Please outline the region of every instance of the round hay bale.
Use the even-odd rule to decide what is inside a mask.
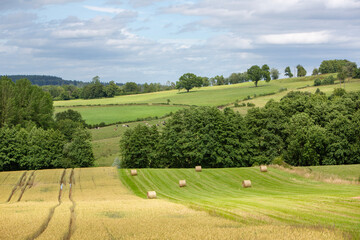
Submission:
[[[249,180],[243,180],[242,182],[242,186],[245,188],[251,187],[251,181]]]
[[[154,191],[148,191],[147,194],[147,198],[150,199],[156,199],[156,192]]]
[[[179,186],[181,187],[185,187],[186,185],[186,180],[179,180]]]
[[[131,176],[136,176],[137,174],[137,170],[136,169],[132,169],[131,172]]]
[[[260,171],[263,172],[267,172],[267,166],[265,165],[261,165],[260,167]]]
[[[196,172],[201,172],[202,170],[201,166],[196,166],[195,169]]]

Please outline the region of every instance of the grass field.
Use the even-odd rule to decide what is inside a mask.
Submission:
[[[102,122],[106,124],[110,124],[118,122],[122,122],[133,121],[139,118],[157,117],[161,117],[165,115],[183,108],[184,107],[168,105],[170,106],[144,105],[127,105],[123,106],[88,106],[65,108],[67,107],[59,108],[55,108],[55,113],[65,111],[71,109],[80,112],[80,113],[87,124],[98,124]]]
[[[258,97],[248,100],[241,101],[238,103],[245,103],[245,104],[249,102],[255,104],[255,107],[264,107],[267,102],[272,99],[276,101],[280,101],[281,98],[291,91],[298,91],[315,93],[315,92],[318,88],[323,92],[328,95],[329,95],[333,92],[334,88],[338,88],[341,85],[337,82],[336,84],[332,85],[314,86],[310,86],[302,89],[298,89],[288,88],[288,90],[287,91],[279,92],[273,95],[263,96]],[[360,79],[354,79],[349,82],[346,82],[346,90],[349,91],[360,91]],[[244,115],[248,112],[246,111],[251,107],[239,107],[235,108],[233,103],[232,105],[231,103],[230,107],[234,108],[234,110]]]
[[[122,127],[122,123],[116,127],[116,125],[112,126],[103,127],[99,129],[90,129],[93,141],[92,142],[93,150],[96,161],[95,162],[95,166],[110,166],[114,163],[115,158],[119,156],[119,142],[124,131],[128,129],[127,127]],[[137,122],[127,123],[131,129],[132,128],[139,124],[144,126],[146,122],[151,125],[155,125],[158,124],[160,129],[163,125],[161,123],[164,119],[158,120],[144,121]]]
[[[333,227],[351,233],[353,237],[360,236],[360,200],[352,198],[360,196],[360,188],[358,184],[330,184],[316,181],[277,169],[271,167],[268,173],[261,173],[258,168],[239,168],[235,169],[205,169],[198,174],[194,169],[140,169],[137,177],[131,177],[128,170],[124,169],[120,170],[120,179],[138,196],[145,197],[148,190],[156,190],[160,199],[167,199],[180,203],[240,222],[246,225],[281,225],[286,224],[296,226],[306,226]],[[252,188],[242,188],[241,181],[249,178],[252,183]],[[177,183],[181,179],[186,179],[187,187],[180,188]]]
[[[360,165],[356,164],[358,165],[344,165],[338,166],[334,165],[322,166],[298,167],[294,168],[296,169],[300,169],[305,170],[306,174],[314,175],[319,178],[327,179],[331,180],[331,179],[336,182],[336,180],[343,180],[355,182],[360,182]]]
[[[318,87],[325,93],[330,94],[334,88],[339,87],[339,83],[332,85],[313,87],[314,76],[309,77],[273,80],[268,83],[261,80],[256,88],[252,82],[238,84],[198,88],[192,90],[188,93],[181,91],[175,90],[151,93],[121,96],[110,98],[83,100],[84,99],[65,101],[54,101],[55,112],[65,111],[70,108],[80,112],[85,120],[90,124],[96,124],[102,122],[108,124],[118,122],[134,121],[140,118],[155,117],[159,117],[184,107],[171,104],[178,104],[204,106],[219,106],[226,105],[232,107],[234,102],[245,103],[249,102],[253,103],[258,107],[264,106],[269,99],[279,100],[290,91],[304,91],[315,92]],[[346,89],[353,91],[360,90],[360,79],[353,79],[346,83]],[[234,109],[242,114],[246,114],[248,107],[239,107]],[[151,105],[158,103],[166,104],[168,99],[170,99],[170,105]],[[135,104],[145,104],[143,105],[118,105],[121,104]],[[267,96],[258,96],[265,94],[275,93]],[[279,93],[279,89],[288,89]],[[253,98],[249,100],[243,100],[249,97]],[[321,79],[328,75],[321,75]]]
[[[308,77],[285,79],[273,80],[267,83],[263,81],[258,82],[258,87],[255,87],[253,82],[249,82],[231,85],[227,85],[208,87],[197,88],[193,89],[189,92],[175,90],[151,93],[133,95],[119,96],[112,98],[95,99],[85,100],[55,101],[54,103],[54,107],[65,106],[103,105],[116,104],[143,103],[166,103],[169,98],[172,104],[180,104],[204,106],[217,106],[231,103],[237,100],[241,100],[249,96],[269,93],[274,92],[278,92],[280,88],[286,88],[290,90],[296,89],[300,87],[312,86],[315,76]]]
[[[220,170],[208,170],[196,175],[190,169],[164,170],[139,170],[139,176],[128,179],[127,170],[121,170],[121,178],[128,183],[135,182],[140,186],[148,185],[151,190],[156,189],[160,195],[159,199],[144,199],[142,190],[138,193],[143,198],[133,195],[121,182],[115,168],[102,168],[41,170],[24,172],[0,172],[0,239],[197,239],[346,239],[344,233],[336,228],[319,226],[316,221],[311,223],[305,218],[306,224],[294,224],[277,217],[290,216],[301,197],[303,205],[297,209],[302,211],[320,203],[308,203],[309,195],[314,196],[314,188],[320,188],[316,182],[308,182],[303,190],[295,190],[284,192],[290,186],[303,188],[302,183],[295,183],[293,179],[308,181],[294,175],[272,170],[268,174],[266,187],[260,187],[260,183],[254,180],[253,188],[244,190],[227,184],[240,172],[245,178],[247,173],[253,175],[252,169],[225,169],[225,174]],[[358,220],[359,203],[354,200],[348,200],[348,196],[352,196],[355,186],[347,185],[341,191],[330,184],[323,192],[330,189],[336,191],[322,198],[324,206],[335,201],[336,210],[331,208],[331,212],[340,215],[342,227],[349,223],[349,228],[355,227],[350,222]],[[18,186],[19,180],[23,175],[22,182],[34,179],[31,185],[27,185],[19,202],[18,197],[25,184],[19,188],[8,203],[7,200],[14,186]],[[236,222],[220,215],[219,208],[223,208],[239,217]],[[172,180],[187,176],[188,186],[180,190]],[[153,174],[166,178],[157,181],[158,186],[151,186]],[[272,212],[274,216],[258,213],[262,206],[272,206],[265,214]],[[268,196],[270,191],[266,189],[272,181],[279,186]],[[283,184],[279,184],[285,174],[291,177]],[[289,202],[296,198],[296,202],[284,207],[283,202]],[[166,200],[175,196],[178,203]],[[289,212],[283,213],[278,210],[286,208]],[[214,203],[223,203],[227,203],[213,207]],[[64,184],[60,192],[60,182]],[[164,192],[171,194],[165,197]],[[158,189],[167,186],[165,190]],[[333,218],[320,216],[331,220]],[[205,179],[209,184],[204,184]],[[210,182],[214,187],[209,187]],[[242,207],[237,206],[241,202]],[[187,199],[191,198],[192,203]],[[231,175],[226,175],[234,171]]]

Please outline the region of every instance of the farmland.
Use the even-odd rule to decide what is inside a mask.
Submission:
[[[335,227],[351,233],[355,236],[360,236],[360,229],[358,224],[360,220],[360,209],[359,200],[352,198],[360,195],[359,185],[341,184],[329,184],[309,179],[271,167],[268,173],[261,173],[258,168],[236,168],[234,169],[206,169],[198,173],[191,169],[141,169],[136,177],[131,177],[127,170],[120,170],[120,178],[136,195],[144,197],[149,189],[157,191],[159,197],[206,211],[214,215],[220,216],[238,221],[244,224],[259,225],[270,224],[281,225],[285,224],[307,226]],[[252,183],[252,188],[241,188],[241,180],[250,179]],[[187,186],[183,188],[177,187],[180,179],[186,179]]]
[[[268,83],[261,81],[256,88],[252,82],[248,82],[237,84],[197,88],[192,90],[188,93],[181,91],[175,90],[142,94],[119,96],[112,98],[94,99],[86,100],[54,101],[55,113],[69,109],[69,108],[80,112],[85,120],[90,124],[97,124],[101,122],[108,124],[119,122],[134,121],[141,118],[154,117],[159,117],[184,107],[184,105],[209,106],[228,106],[244,115],[249,108],[247,107],[240,107],[234,108],[234,102],[243,103],[253,102],[257,107],[262,107],[271,99],[278,101],[290,91],[306,91],[314,93],[317,88],[330,95],[334,88],[339,87],[339,82],[334,85],[313,86],[314,76],[307,77],[273,80]],[[353,91],[360,90],[360,79],[353,79],[346,83],[346,89]],[[166,105],[168,100],[170,100],[170,105]],[[328,76],[322,74],[321,78]]]
[[[160,117],[183,108],[179,106],[163,106],[141,105],[126,105],[124,106],[96,106],[74,107],[70,108],[77,111],[84,117],[84,118],[88,124],[97,124],[101,122],[108,124],[119,122],[133,121],[139,118]],[[65,108],[56,108],[55,113],[68,110],[69,108],[63,107]]]
[[[334,185],[311,181],[295,175],[271,168],[269,172],[262,176],[256,168],[233,169],[206,169],[197,174],[191,169],[162,170],[158,169],[139,170],[139,176],[130,177],[128,170],[120,170],[120,178],[115,168],[85,168],[27,171],[22,183],[18,181],[25,172],[0,172],[0,239],[158,239],[197,239],[201,238],[230,239],[340,239],[347,236],[342,230],[358,233],[359,201],[351,198],[359,193],[358,185]],[[244,178],[252,179],[253,188],[242,189],[239,181]],[[147,190],[157,190],[159,198],[150,200],[144,197]],[[180,189],[177,184],[179,178],[186,178],[188,186]],[[312,209],[320,210],[318,218],[314,218]],[[7,201],[14,187],[18,186],[10,200]],[[122,182],[136,192],[135,196]],[[60,192],[60,182],[64,184]],[[22,191],[22,198],[18,201]]]

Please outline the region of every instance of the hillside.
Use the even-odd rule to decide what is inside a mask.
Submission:
[[[330,95],[334,88],[339,87],[339,83],[332,85],[325,85],[313,87],[314,76],[307,77],[273,80],[268,83],[260,80],[257,89],[252,82],[229,85],[206,87],[194,89],[187,93],[183,91],[175,90],[133,95],[119,96],[112,98],[82,100],[54,101],[55,112],[63,111],[69,108],[79,111],[85,120],[92,123],[99,123],[103,121],[107,123],[115,123],[121,121],[133,121],[139,118],[160,116],[165,113],[170,113],[167,103],[170,99],[170,106],[183,107],[186,105],[207,106],[226,106],[231,107],[242,114],[246,114],[249,107],[234,107],[235,101],[239,104],[251,102],[260,107],[264,106],[269,99],[279,100],[290,91],[304,91],[315,92],[317,88]],[[113,112],[109,112],[109,118],[105,121],[96,117],[100,107],[115,105],[118,112],[121,113],[121,118],[114,116]],[[360,90],[360,79],[354,79],[346,83],[346,89],[353,91]],[[135,104],[141,104],[143,110],[132,116],[128,115],[126,108]],[[149,115],[142,113],[152,111],[154,113]],[[332,74],[326,74],[318,77],[323,78]],[[107,113],[100,115],[106,118]],[[106,111],[105,109],[100,111]]]
[[[315,181],[274,168],[270,168],[268,172],[261,172],[257,168],[205,169],[201,172],[196,172],[192,169],[144,169],[138,170],[138,176],[132,177],[127,169],[120,170],[120,179],[137,195],[144,198],[148,190],[155,190],[161,199],[168,199],[177,203],[181,203],[197,209],[205,210],[214,215],[221,216],[247,224],[257,225],[270,224],[282,225],[287,224],[298,226],[310,226],[314,225],[340,228],[346,231],[352,232],[353,236],[360,236],[360,229],[358,223],[360,219],[360,209],[359,200],[352,198],[360,196],[359,185],[329,184]],[[248,178],[252,183],[252,188],[243,188],[240,183]],[[188,186],[180,188],[178,184],[180,179],[185,179]]]

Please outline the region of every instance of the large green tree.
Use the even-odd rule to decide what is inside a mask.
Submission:
[[[176,88],[179,89],[186,89],[188,93],[192,88],[197,87],[201,87],[202,85],[202,78],[195,75],[196,74],[191,73],[187,73],[183,75],[182,75],[176,83]]]
[[[255,86],[257,87],[258,81],[261,81],[259,80],[263,79],[267,82],[271,80],[269,69],[268,65],[264,64],[261,69],[258,65],[254,65],[246,71],[249,79],[254,82]]]

